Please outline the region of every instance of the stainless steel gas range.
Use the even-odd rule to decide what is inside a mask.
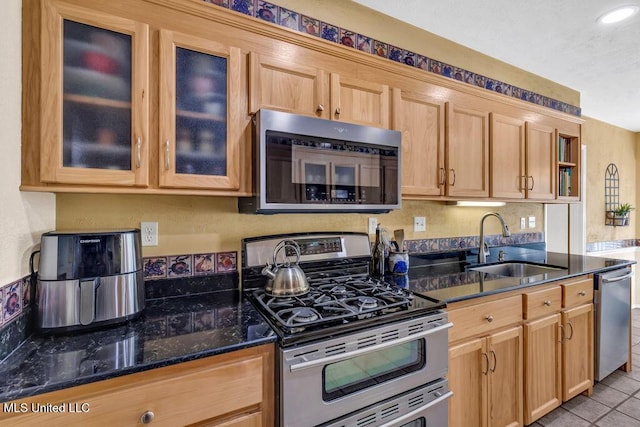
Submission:
[[[243,240],[242,282],[245,294],[269,322],[279,337],[279,349],[277,353],[277,385],[278,425],[285,427],[324,426],[447,426],[447,400],[451,395],[447,384],[448,330],[451,326],[441,303],[415,295],[389,282],[371,277],[369,273],[371,254],[368,235],[361,233],[300,233],[294,234],[248,238]],[[274,249],[282,240],[293,241],[299,249],[299,256],[289,251],[281,251],[274,262],[281,264],[298,261],[309,282],[309,291],[301,295],[275,297],[265,291],[268,278],[261,272],[266,265],[272,263]]]

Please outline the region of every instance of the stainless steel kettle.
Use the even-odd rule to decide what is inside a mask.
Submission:
[[[297,296],[305,294],[309,291],[309,285],[306,276],[298,264],[300,257],[300,249],[297,243],[292,240],[283,240],[276,245],[273,254],[273,266],[267,264],[262,270],[262,274],[270,278],[269,279],[264,291],[269,295],[275,297],[282,297]],[[284,249],[285,251],[282,264],[277,262],[278,253]],[[295,255],[295,260],[292,264],[288,257]]]

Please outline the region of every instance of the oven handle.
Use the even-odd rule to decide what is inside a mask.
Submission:
[[[293,372],[310,368],[335,361],[349,358],[377,351],[385,348],[412,341],[418,338],[422,338],[449,328],[453,326],[453,323],[449,322],[426,331],[419,332],[405,337],[352,351],[348,353],[344,353],[327,357],[321,359],[304,362],[296,364],[290,366],[290,371]]]
[[[393,420],[393,421],[382,425],[379,427],[387,427],[396,426],[405,421],[409,420],[415,416],[428,409],[440,403],[449,398],[453,395],[453,391],[450,391],[430,402],[426,405],[418,408],[413,411]]]

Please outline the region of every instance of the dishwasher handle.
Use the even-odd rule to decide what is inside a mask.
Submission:
[[[635,273],[631,272],[627,274],[622,276],[610,278],[604,277],[600,280],[604,283],[613,283],[632,278],[634,274]]]

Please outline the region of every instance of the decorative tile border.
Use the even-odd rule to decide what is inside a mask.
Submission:
[[[440,252],[455,251],[479,247],[479,236],[470,236],[442,238],[411,240],[405,241],[405,246],[410,254],[420,254]],[[534,232],[532,233],[518,233],[506,238],[499,234],[486,236],[486,241],[489,247],[498,246],[505,246],[519,244],[544,242],[544,232]]]
[[[212,275],[218,273],[225,273],[237,271],[237,251],[229,252],[189,254],[149,257],[143,258],[143,268],[145,280],[149,280],[179,278]]]
[[[481,88],[506,95],[517,99],[577,116],[581,116],[581,108],[476,73],[409,51],[352,31],[316,19],[262,0],[202,0],[209,3],[284,27],[301,32],[377,56],[381,57],[448,78],[454,79]]]
[[[628,239],[624,240],[609,241],[599,242],[594,242],[586,244],[586,253],[594,252],[619,249],[640,246],[640,239]]]

